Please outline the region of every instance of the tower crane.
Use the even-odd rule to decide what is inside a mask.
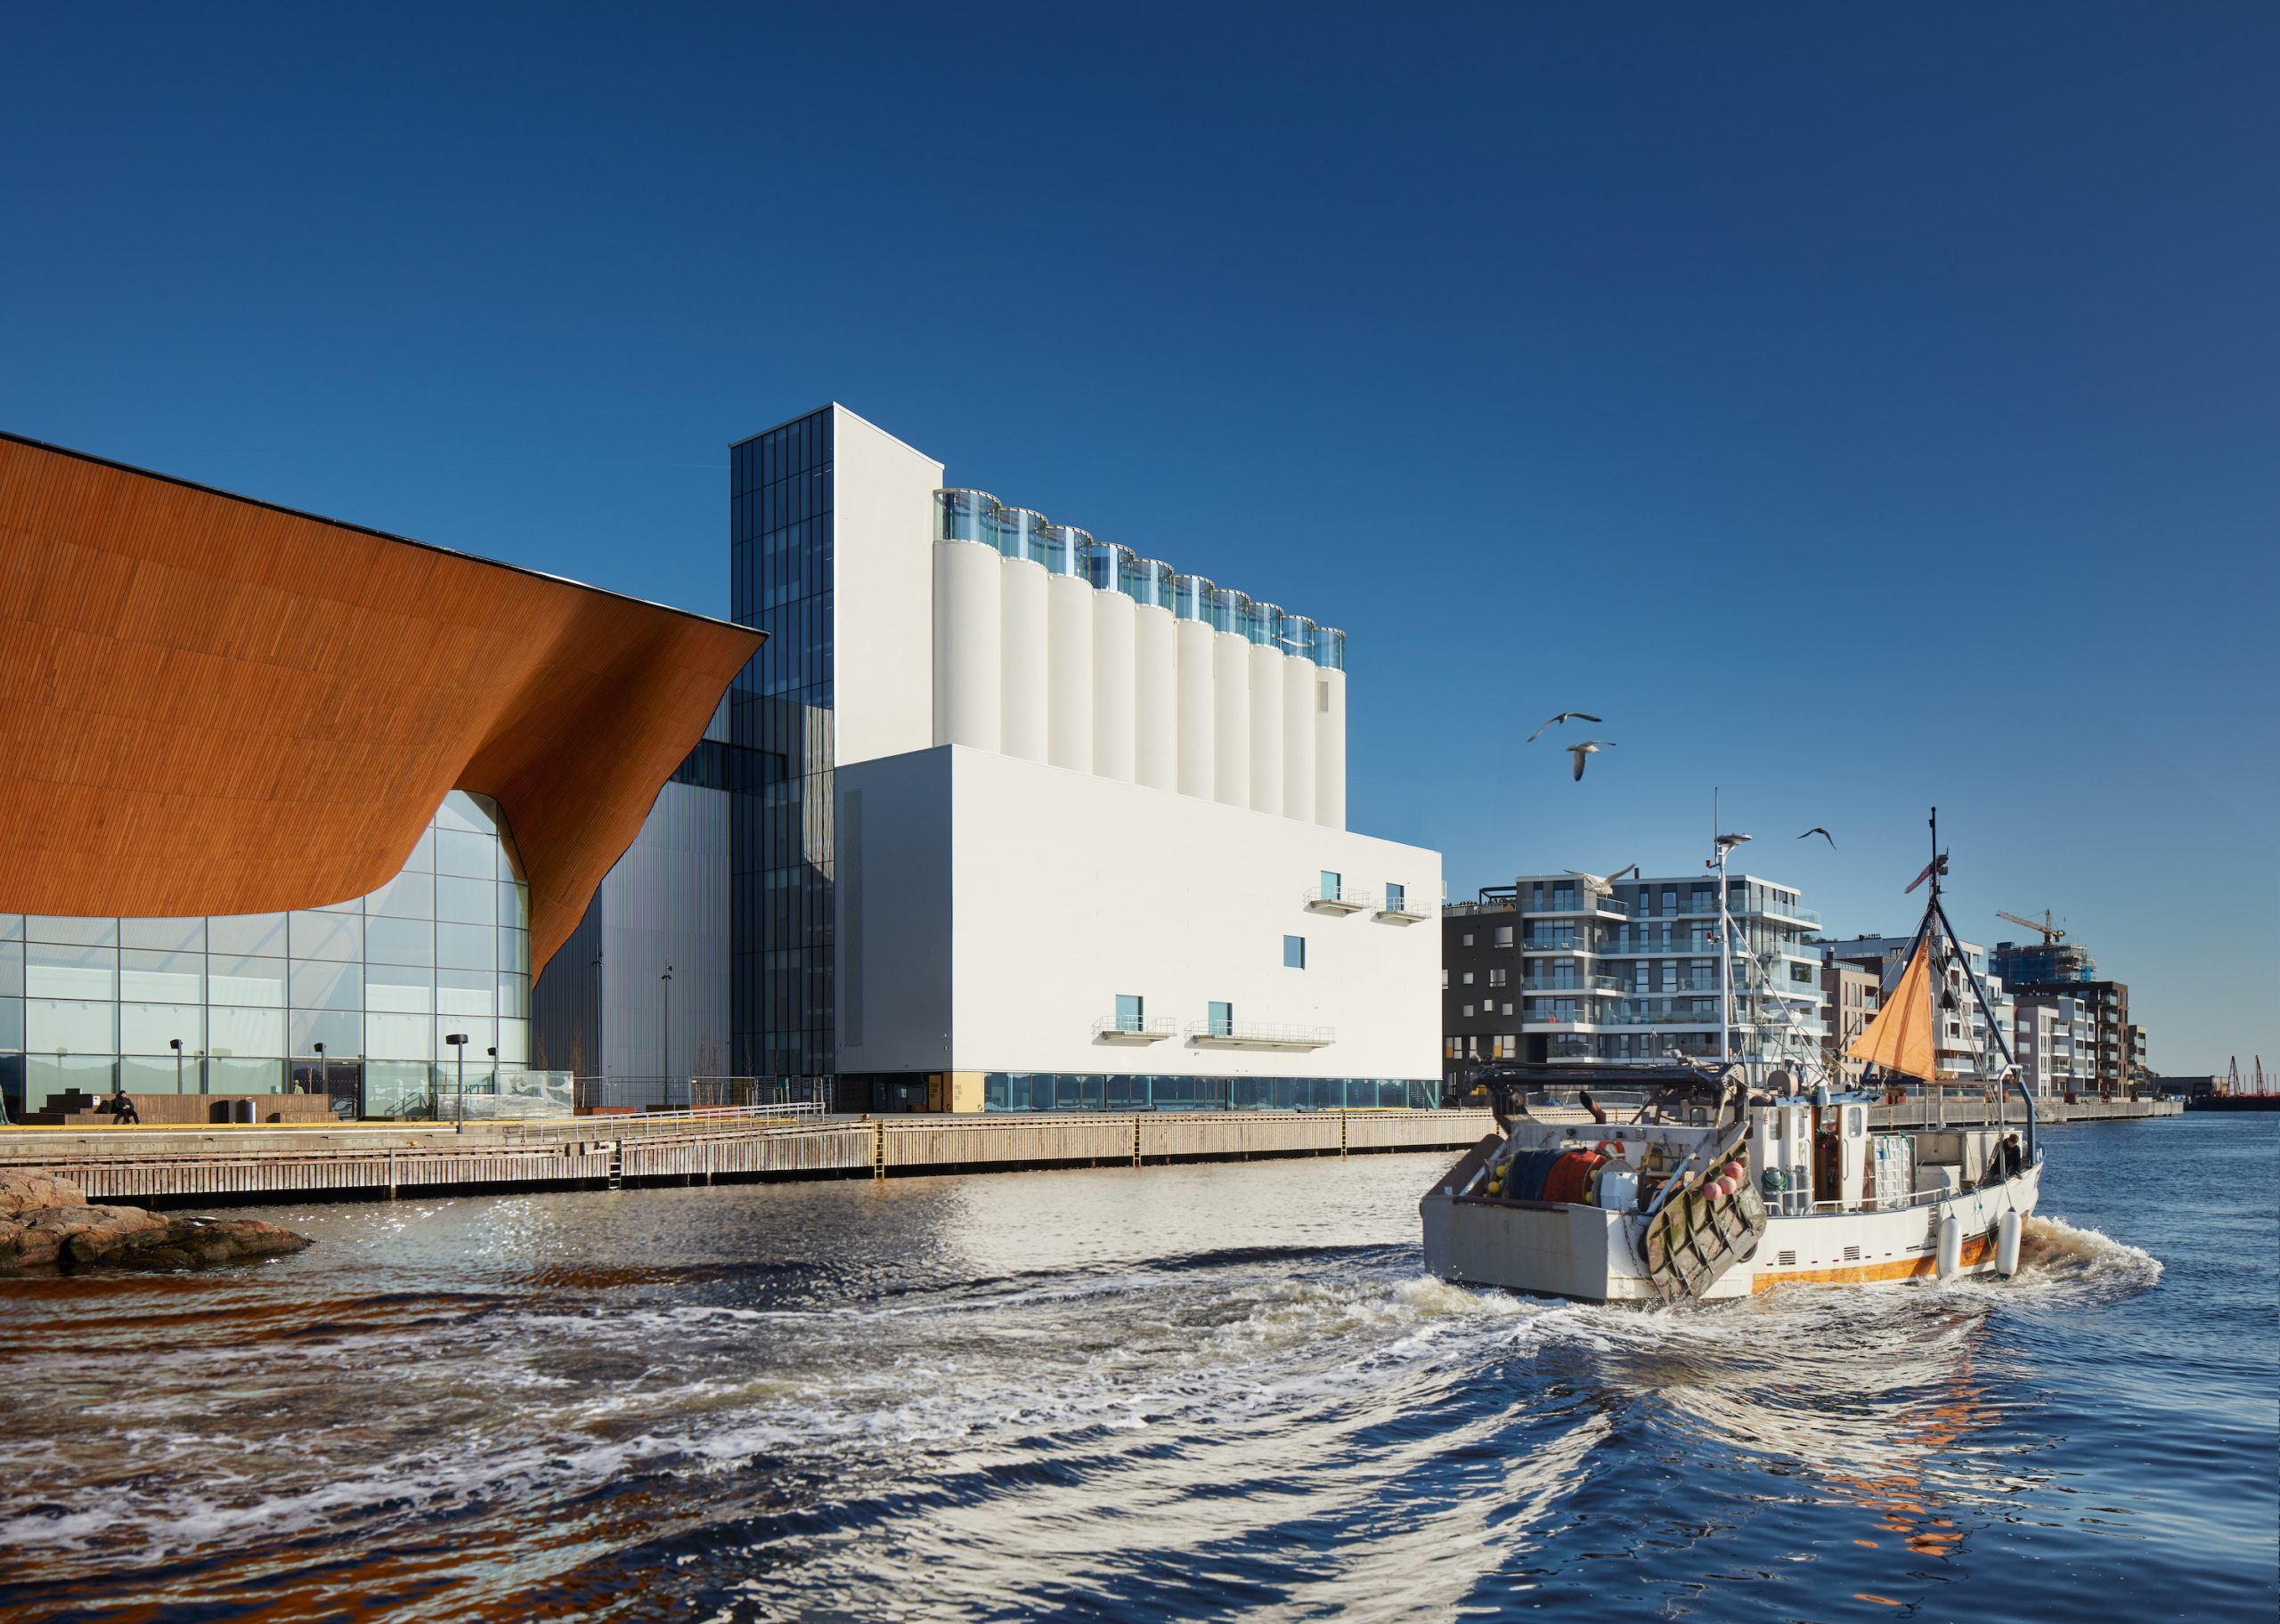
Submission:
[[[2045,948],[2052,946],[2065,938],[2067,931],[2053,924],[2051,912],[2047,908],[2043,921],[2039,922],[2004,911],[1997,911],[1998,917],[2041,933]]]

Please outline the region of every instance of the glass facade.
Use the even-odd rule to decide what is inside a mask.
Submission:
[[[987,491],[944,488],[935,492],[935,539],[979,542],[1008,556],[1038,561],[1052,572],[1079,574],[1098,589],[1118,590],[1142,604],[1171,608],[1177,619],[1200,621],[1331,670],[1345,670],[1345,633],[1267,603],[1256,603],[1235,589],[1217,587],[1206,578],[1177,574],[1160,560],[1142,559],[1119,545],[1097,542],[1087,531],[1053,524],[1036,511],[1006,507]]]
[[[826,1076],[834,1067],[834,583],[833,418],[826,408],[731,447],[731,619],[768,633],[768,642],[736,679],[730,694],[729,738],[757,767],[731,789],[732,1071],[748,1076]],[[997,545],[995,512],[968,516]]]
[[[531,966],[528,892],[511,837],[494,801],[454,791],[436,812],[400,874],[370,896],[330,907],[286,914],[178,919],[94,919],[0,914],[0,1090],[12,1117],[42,1110],[65,1092],[227,1094],[330,1092],[343,1115],[393,1116],[426,1110],[439,1070],[455,1084],[459,1070],[445,1033],[466,1033],[468,1088],[488,1091],[494,1068],[520,1070],[528,1063]]]
[[[1352,1108],[1429,1108],[1440,1104],[1438,1080],[1361,1078],[1200,1077],[1182,1076],[984,1073],[984,1109],[1028,1112],[1055,1110],[1302,1110]]]

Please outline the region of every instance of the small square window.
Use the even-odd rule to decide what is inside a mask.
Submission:
[[[1474,1014],[1474,1004],[1468,1003],[1462,1005],[1462,1013],[1464,1018],[1471,1018]]]
[[[1514,938],[1514,929],[1510,926],[1500,926],[1495,928],[1494,938],[1494,946],[1507,948],[1513,946]]]
[[[1287,968],[1302,970],[1306,968],[1306,940],[1303,936],[1285,935],[1283,938],[1283,965]]]
[[[1475,972],[1468,970],[1463,972],[1462,978],[1462,985],[1470,986],[1474,984],[1475,978]]]
[[[1461,937],[1461,946],[1466,948],[1470,948],[1475,946],[1475,938],[1473,933],[1463,933]]]

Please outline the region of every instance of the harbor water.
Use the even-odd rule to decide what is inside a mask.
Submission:
[[[2280,1118],[2197,1116],[2050,1131],[2044,1204],[2017,1280],[1853,1289],[1800,1288],[1690,1312],[1584,1306],[1451,1288],[1421,1274],[1415,1201],[1448,1155],[261,1208],[320,1243],[298,1256],[232,1274],[0,1283],[0,1618],[93,1620],[1191,1618],[2201,1620],[2275,1617],[2280,1541]]]

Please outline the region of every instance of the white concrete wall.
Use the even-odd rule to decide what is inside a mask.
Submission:
[[[944,467],[851,412],[834,405],[835,733],[836,760],[842,764],[925,748],[934,740],[932,492],[944,483]]]
[[[840,771],[842,1071],[947,1070],[1269,1076],[1434,1078],[1440,1071],[1439,926],[1308,911],[1303,898],[1325,867],[1341,873],[1349,889],[1379,893],[1396,881],[1415,900],[1440,895],[1439,854],[1209,801],[978,751],[947,746]],[[1314,1051],[1232,1051],[1191,1043],[1183,1028],[1204,1020],[1212,1000],[1232,1002],[1237,1025],[1330,1026],[1336,1041]],[[1112,1018],[1119,993],[1142,995],[1149,1019],[1177,1022],[1182,1035],[1142,1047],[1095,1042],[1093,1024]],[[854,1041],[846,1015],[851,962],[860,966],[860,1043]],[[1283,935],[1307,938],[1307,969],[1283,967]],[[847,840],[859,838],[864,872],[859,888],[845,877]]]
[[[953,759],[984,753],[943,747],[842,767],[835,775],[835,819],[839,852],[835,900],[836,1055],[840,1072],[937,1072],[949,1068],[952,868],[949,770]]]

